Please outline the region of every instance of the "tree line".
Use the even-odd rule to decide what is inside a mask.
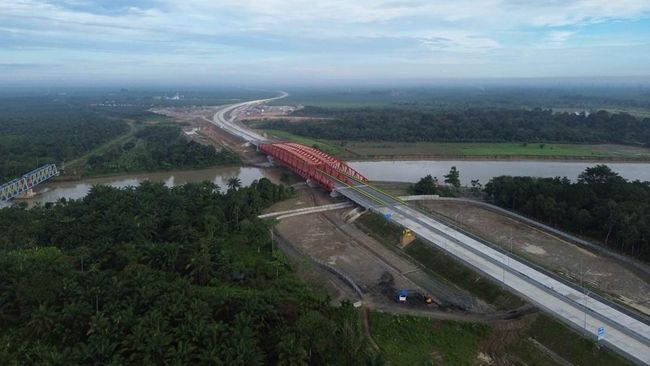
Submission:
[[[263,179],[243,188],[234,178],[226,191],[208,182],[169,188],[160,183],[146,182],[139,186],[121,189],[98,185],[82,200],[66,200],[29,209],[19,205],[0,210],[0,333],[0,365],[160,364],[181,365],[195,364],[216,365],[362,365],[377,359],[368,347],[360,327],[358,315],[350,304],[332,308],[326,296],[312,291],[292,273],[290,266],[271,241],[269,224],[257,218],[263,208],[292,194],[292,190]]]
[[[552,225],[575,233],[597,239],[606,246],[646,261],[650,261],[650,182],[628,181],[620,176],[604,164],[585,169],[576,182],[572,182],[567,178],[546,178],[499,176],[492,179],[485,185],[485,191],[490,201],[502,207],[514,210]]]
[[[86,163],[87,168],[89,172],[113,173],[137,171],[151,171],[178,168],[203,168],[216,165],[235,164],[241,162],[236,154],[226,148],[218,151],[212,146],[200,144],[194,141],[188,141],[181,136],[181,129],[175,124],[166,124],[148,125],[136,132],[134,138],[120,145],[114,145],[101,154],[96,154],[89,157]]]
[[[94,111],[83,105],[65,103],[47,98],[7,98],[0,101],[0,181],[6,181],[46,163],[58,163],[75,158],[128,131],[128,125],[121,120],[112,119]]]
[[[387,108],[359,108],[343,109],[312,107],[307,107],[294,113],[299,115],[331,118],[331,120],[319,121],[291,122],[284,120],[261,123],[262,128],[277,129],[308,137],[336,140],[371,141],[377,140],[386,141],[419,142],[426,141],[449,142],[554,142],[577,143],[618,143],[650,146],[650,118],[638,119],[626,113],[611,113],[604,111],[593,113],[554,113],[550,110],[537,108],[532,110],[488,108],[446,109],[429,110],[425,109]]]

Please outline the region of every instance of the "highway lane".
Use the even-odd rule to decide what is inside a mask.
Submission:
[[[267,103],[271,101],[281,99],[286,97],[290,94],[282,91],[279,96],[272,98],[250,101],[229,105],[222,108],[214,115],[211,122],[220,128],[225,130],[231,134],[235,135],[252,144],[257,145],[260,143],[267,143],[269,139],[249,129],[235,123],[237,111],[254,106],[254,105]]]
[[[595,339],[598,327],[605,327],[605,338],[603,342],[640,364],[650,364],[650,326],[619,311],[591,296],[546,275],[529,266],[459,232],[406,205],[398,199],[364,184],[348,187],[338,184],[337,191],[354,201],[382,215],[388,215],[391,220],[409,229],[429,244],[450,254],[496,282],[501,283],[575,329],[585,332]]]
[[[338,182],[336,190],[353,201],[378,213],[389,216],[390,220],[410,229],[419,237],[429,244],[448,253],[496,282],[500,283],[575,329],[586,333],[595,339],[598,327],[605,326],[605,339],[601,342],[618,351],[637,363],[650,365],[650,327],[602,302],[535,269],[530,266],[433,219],[426,215],[410,207],[404,202],[371,186],[361,184],[351,187]],[[255,145],[268,142],[266,138],[234,122],[237,111],[251,106],[286,97],[284,91],[279,97],[234,104],[223,108],[215,114],[212,122],[221,128]]]

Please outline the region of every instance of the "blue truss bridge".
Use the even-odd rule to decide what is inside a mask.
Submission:
[[[59,175],[59,172],[55,164],[47,164],[25,174],[19,178],[15,179],[0,186],[0,202],[5,202],[29,192],[32,188],[45,181]]]

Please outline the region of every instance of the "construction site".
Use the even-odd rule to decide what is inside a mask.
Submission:
[[[278,164],[279,155],[272,160],[259,153],[256,138],[263,139],[261,151],[273,154],[272,145],[288,151],[304,151],[320,160],[310,148],[274,142],[269,146],[265,138],[248,132],[237,118],[261,113],[263,107],[257,103],[223,109],[206,107],[168,109],[157,111],[187,125],[191,138],[236,151],[246,164],[270,168],[276,160],[274,180],[295,187],[295,196],[268,209],[263,216],[274,222],[273,238],[279,249],[285,254],[300,277],[325,294],[336,304],[350,302],[361,309],[367,334],[371,338],[372,328],[366,311],[419,316],[440,321],[456,321],[489,325],[494,331],[476,364],[514,363],[503,351],[527,336],[525,343],[547,358],[547,364],[572,364],[566,357],[543,344],[543,337],[531,335],[531,327],[542,319],[551,320],[541,314],[534,297],[519,295],[506,285],[511,257],[550,276],[554,282],[571,284],[578,292],[618,304],[625,311],[632,311],[640,318],[648,315],[650,289],[647,267],[641,264],[631,266],[615,256],[591,247],[578,239],[508,213],[481,202],[463,199],[440,199],[436,197],[411,197],[408,206],[426,213],[430,218],[503,254],[495,259],[496,273],[489,275],[466,264],[455,255],[450,255],[439,241],[437,249],[430,238],[421,238],[408,227],[391,221],[391,216],[399,214],[402,199],[375,188],[362,191],[346,182],[316,184],[322,176],[305,176],[291,160]],[[385,210],[380,202],[392,201],[396,211]],[[340,195],[347,189],[355,189],[347,197]],[[358,194],[360,200],[350,202]]]

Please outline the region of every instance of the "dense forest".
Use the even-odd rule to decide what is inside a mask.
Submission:
[[[370,353],[360,328],[358,315],[351,305],[332,308],[324,295],[316,294],[294,276],[285,259],[271,241],[268,224],[256,218],[262,208],[291,194],[291,190],[262,179],[248,187],[239,188],[235,180],[225,192],[209,182],[170,188],[158,183],[144,183],[136,188],[119,189],[98,185],[82,200],[60,202],[30,209],[16,206],[0,210],[0,336],[0,365],[156,364],[183,365],[193,364],[220,365],[362,365],[379,357]]]
[[[419,85],[366,86],[358,85],[293,88],[288,90],[289,98],[275,101],[276,104],[287,104],[343,108],[356,108],[362,106],[391,106],[401,108],[463,108],[477,107],[518,109],[523,108],[559,108],[573,110],[619,109],[638,111],[650,109],[650,86],[636,80],[630,83],[604,81],[599,85],[590,80],[585,83],[546,81],[539,79],[516,82],[494,80],[478,80],[470,82],[442,83],[435,85]]]
[[[59,163],[79,156],[115,137],[128,131],[128,126],[125,122],[107,117],[90,109],[89,107],[45,98],[8,98],[0,101],[0,179],[1,183],[46,163]]]
[[[428,141],[447,142],[555,142],[578,143],[611,143],[636,144],[650,146],[650,118],[638,119],[626,113],[610,113],[603,111],[589,114],[561,113],[554,113],[550,110],[538,109],[526,110],[520,109],[472,108],[459,110],[455,109],[428,110],[422,109],[388,108],[362,108],[344,109],[307,107],[295,113],[305,116],[331,118],[331,120],[298,122],[281,121],[261,123],[262,128],[277,129],[308,137],[335,140],[367,141],[372,140],[414,142]]]
[[[514,210],[561,228],[602,241],[606,246],[650,262],[650,182],[627,181],[605,165],[600,165],[586,169],[575,183],[566,178],[545,178],[501,176],[493,178],[485,187],[485,191],[492,202],[502,207]]]
[[[188,141],[181,136],[181,129],[175,124],[158,124],[145,126],[135,133],[134,138],[122,144],[114,145],[103,153],[90,156],[87,161],[88,171],[92,173],[111,173],[137,171],[150,171],[177,168],[203,168],[215,165],[236,164],[240,162],[238,156],[229,150],[225,149],[218,151],[213,147],[199,144],[193,141]]]

